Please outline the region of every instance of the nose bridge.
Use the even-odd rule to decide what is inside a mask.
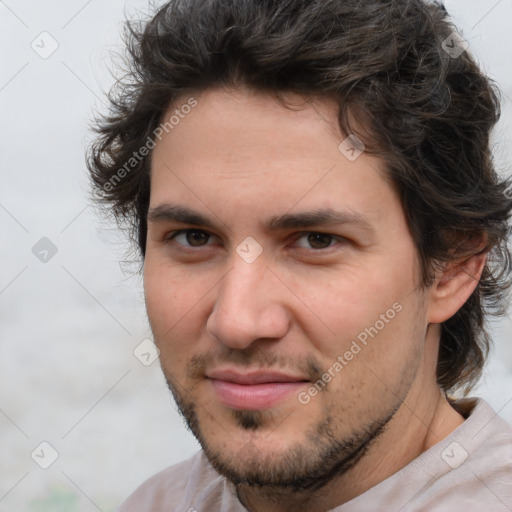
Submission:
[[[249,263],[235,253],[229,272],[219,284],[213,309],[208,320],[207,327],[211,334],[218,338],[221,342],[234,348],[244,349],[257,339],[264,338],[281,338],[286,331],[288,323],[287,315],[276,289],[275,277],[267,267],[266,262],[261,258]]]

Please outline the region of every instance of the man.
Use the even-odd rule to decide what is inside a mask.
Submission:
[[[200,454],[149,479],[120,508],[121,512],[167,511],[449,511],[512,510],[512,429],[482,399],[464,398],[481,374],[490,342],[483,326],[490,307],[503,305],[510,280],[507,241],[512,204],[506,184],[497,179],[489,149],[489,133],[500,113],[496,93],[478,69],[442,6],[417,0],[175,0],[163,6],[144,26],[131,25],[128,35],[133,74],[116,90],[110,114],[98,122],[99,137],[89,153],[89,165],[96,189],[118,217],[133,226],[143,258],[146,305],[163,372],[187,424],[202,446]]]

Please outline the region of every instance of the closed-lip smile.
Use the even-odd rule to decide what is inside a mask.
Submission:
[[[216,395],[220,402],[229,408],[243,410],[258,410],[267,409],[290,397],[290,395],[297,391],[309,381],[302,376],[290,374],[269,370],[259,370],[242,372],[234,369],[227,368],[213,370],[206,373],[206,377],[210,380]]]
[[[239,384],[250,385],[267,383],[300,382],[309,380],[301,376],[296,376],[279,372],[267,370],[260,370],[243,373],[230,369],[226,369],[224,370],[215,370],[208,372],[206,376],[211,379],[220,380]]]

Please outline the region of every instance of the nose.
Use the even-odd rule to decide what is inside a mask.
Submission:
[[[235,261],[231,268],[219,284],[213,308],[208,318],[206,327],[208,332],[228,347],[236,349],[247,349],[254,341],[262,339],[268,340],[272,339],[277,340],[283,337],[289,328],[289,316],[284,302],[285,298],[285,289],[282,284],[270,270],[263,261],[254,262],[250,264],[241,259]]]

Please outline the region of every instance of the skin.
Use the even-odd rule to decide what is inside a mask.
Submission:
[[[448,403],[434,380],[441,323],[455,313],[474,290],[486,259],[483,255],[447,267],[427,290],[420,287],[419,261],[397,193],[387,178],[384,161],[364,153],[352,162],[337,149],[344,136],[338,131],[335,106],[326,100],[306,99],[290,94],[285,97],[294,108],[286,108],[272,97],[245,90],[210,89],[196,96],[199,105],[157,144],[152,157],[151,194],[144,276],[147,309],[164,374],[183,413],[214,467],[234,483],[240,500],[250,511],[324,511],[351,500],[399,470],[462,424],[464,420]],[[374,325],[395,303],[401,308],[347,364],[305,405],[295,393],[267,409],[244,411],[222,404],[207,373],[228,366],[244,372],[267,368],[303,377],[299,390],[304,392],[346,352],[364,329]],[[270,218],[325,208],[356,214],[367,222],[295,227],[270,232],[265,225]],[[165,213],[171,204],[192,209],[210,219],[215,227],[178,222]],[[250,235],[263,250],[256,260],[249,264],[235,250]],[[172,236],[180,229],[193,230],[187,234]]]

